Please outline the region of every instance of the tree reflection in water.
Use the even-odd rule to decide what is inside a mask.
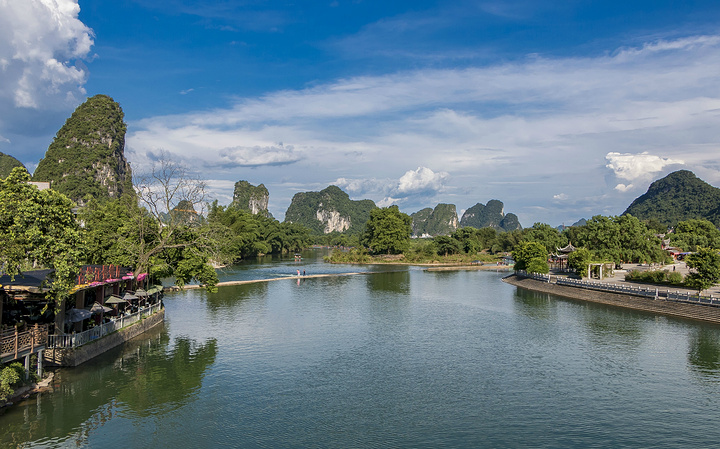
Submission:
[[[161,326],[155,331],[150,331],[138,339],[128,342],[119,350],[111,351],[76,368],[58,370],[53,384],[54,392],[38,395],[6,410],[0,418],[0,446],[20,446],[41,438],[46,442],[80,445],[87,444],[90,433],[120,414],[131,419],[142,419],[154,414],[163,414],[178,408],[194,400],[201,386],[203,377],[208,368],[214,363],[217,352],[217,342],[213,338],[201,344],[191,339],[180,337],[175,339],[172,345],[168,334]]]
[[[720,336],[717,329],[704,328],[700,328],[690,340],[690,345],[688,359],[691,367],[696,372],[706,377],[716,378],[720,377]]]

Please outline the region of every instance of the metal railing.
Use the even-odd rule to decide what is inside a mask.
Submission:
[[[534,279],[544,282],[595,290],[632,295],[656,299],[663,299],[671,301],[683,302],[715,306],[720,306],[720,298],[695,294],[688,292],[675,291],[673,292],[668,289],[661,289],[653,287],[636,287],[624,284],[610,283],[572,279],[565,277],[545,275],[536,273],[530,273],[520,270],[515,273],[522,277]]]
[[[96,326],[84,332],[69,334],[52,335],[48,336],[47,348],[56,349],[66,349],[78,347],[103,337],[109,334],[136,323],[156,313],[162,309],[162,304],[158,303],[141,309],[134,313],[129,315],[125,315],[114,318],[109,322]]]

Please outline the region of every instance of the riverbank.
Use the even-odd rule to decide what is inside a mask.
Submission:
[[[691,304],[660,299],[653,299],[630,295],[599,291],[576,287],[566,286],[548,283],[529,278],[524,278],[513,274],[504,278],[503,281],[514,286],[537,292],[547,293],[571,299],[602,304],[668,316],[720,324],[720,308],[711,306],[696,304]]]

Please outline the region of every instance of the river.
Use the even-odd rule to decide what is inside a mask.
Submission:
[[[221,288],[215,295],[195,289],[167,294],[165,325],[77,368],[56,370],[53,393],[38,395],[0,414],[0,447],[184,448],[213,447],[269,448],[308,447],[327,448],[554,447],[712,447],[720,441],[720,329],[716,326],[623,310],[520,290],[501,281],[505,274],[492,271],[427,272],[416,267],[378,267],[323,264],[315,252],[305,252],[303,261],[267,259],[222,270],[221,280],[279,277],[304,270],[308,273],[379,271],[372,274],[307,279],[292,277],[286,280]]]

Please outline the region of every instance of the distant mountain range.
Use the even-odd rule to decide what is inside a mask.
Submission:
[[[634,200],[623,214],[630,214],[642,220],[649,220],[653,219],[668,227],[673,226],[681,221],[697,218],[707,219],[713,223],[716,227],[720,227],[720,189],[712,186],[698,178],[693,172],[686,170],[681,170],[672,173],[652,183],[646,193]]]

